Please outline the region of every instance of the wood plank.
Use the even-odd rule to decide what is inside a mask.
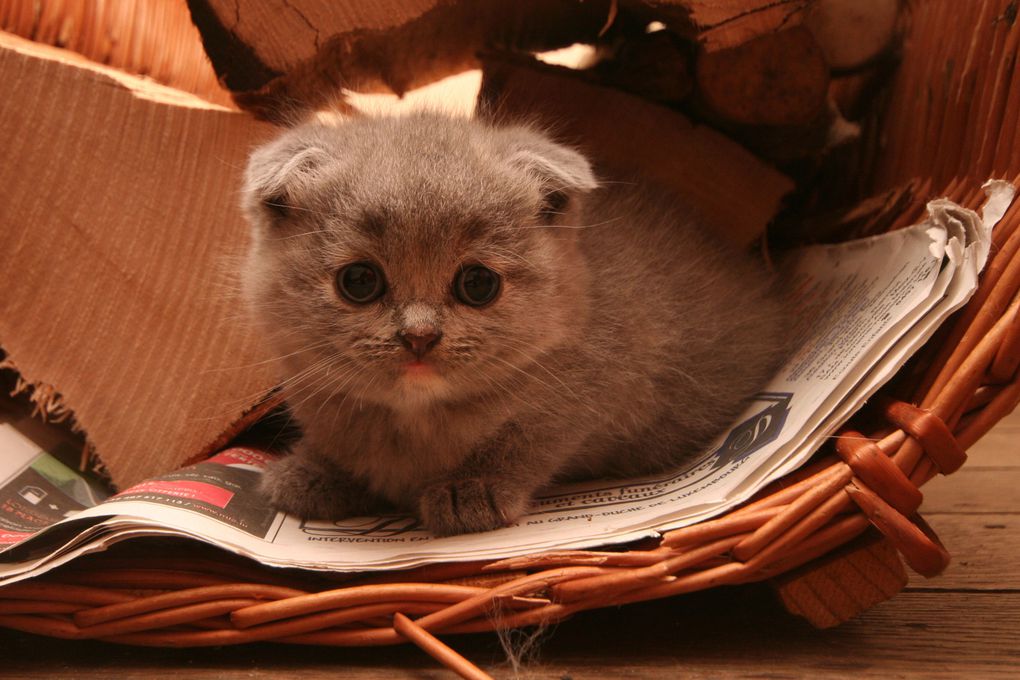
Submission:
[[[907,589],[956,590],[964,589],[1020,591],[1020,570],[1016,566],[1015,557],[1020,554],[1020,515],[990,514],[949,514],[927,515],[929,522],[953,557],[945,573],[932,579],[926,579],[914,573],[909,573],[910,583]]]
[[[974,468],[966,466],[950,476],[935,478],[923,487],[924,501],[921,507],[921,513],[926,516],[939,513],[1020,513],[1020,494],[1015,493],[1020,486],[1020,469],[1011,467],[999,468]]]
[[[1020,596],[983,595],[948,593],[905,593],[838,628],[820,631],[762,616],[762,610],[744,611],[741,602],[714,612],[701,608],[685,608],[683,597],[676,600],[678,611],[662,616],[655,631],[649,631],[637,610],[622,623],[618,614],[604,613],[607,630],[563,631],[545,648],[543,671],[556,678],[557,674],[580,676],[579,668],[599,670],[582,677],[677,677],[678,668],[683,668],[683,678],[887,678],[891,677],[956,678],[1015,677],[1016,662],[1020,661],[1020,645],[1014,633],[1020,621]],[[663,648],[655,657],[643,647],[631,656],[627,651],[643,633]]]
[[[559,678],[731,678],[984,678],[1015,677],[1020,659],[1020,594],[960,593],[904,593],[840,627],[821,632],[783,613],[765,588],[736,588],[580,615],[554,629],[541,647],[539,661],[521,670],[524,677]],[[0,642],[5,651],[5,678],[30,678],[59,675],[87,680],[112,677],[147,679],[169,667],[178,680],[198,678],[291,677],[296,671],[309,678],[449,678],[418,650],[411,647],[376,649],[325,649],[271,645],[189,650],[132,648],[92,643],[72,643],[1,631]],[[494,635],[447,638],[448,643],[498,678],[514,678]]]
[[[968,454],[967,468],[972,469],[978,467],[1020,467],[1020,412],[1014,412],[969,449]]]

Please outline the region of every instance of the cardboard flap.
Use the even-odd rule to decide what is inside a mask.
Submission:
[[[549,49],[574,43],[594,41],[610,15],[611,0],[515,0],[486,0],[479,2],[424,0],[391,3],[323,2],[316,0],[189,0],[192,16],[203,37],[204,45],[221,80],[234,92],[238,104],[266,118],[286,119],[291,111],[337,105],[342,88],[371,92],[403,92],[478,65],[475,53],[484,48],[503,48],[523,51]]]
[[[558,139],[576,146],[596,162],[601,177],[645,176],[673,190],[691,204],[711,229],[733,243],[745,247],[754,241],[778,212],[783,197],[794,188],[791,180],[727,137],[706,126],[695,124],[679,112],[620,91],[583,81],[582,74],[521,59],[495,56],[486,59],[481,94],[483,109],[500,118],[544,121]]]
[[[249,148],[272,132],[269,126],[186,93],[94,64],[74,54],[0,34],[0,138],[5,139],[5,159],[0,168],[0,266],[5,282],[0,299],[0,343],[27,382],[55,386],[118,485],[123,486],[172,469],[198,455],[268,391],[274,381],[262,345],[244,321],[232,273],[246,245],[247,230],[236,204],[241,172]]]

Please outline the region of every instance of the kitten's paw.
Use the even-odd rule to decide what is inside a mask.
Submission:
[[[509,487],[506,481],[493,477],[482,476],[448,480],[428,486],[419,499],[419,515],[426,528],[438,536],[446,536],[464,533],[485,531],[507,526],[524,512],[530,499],[529,495]]]
[[[371,510],[372,500],[367,488],[338,467],[319,457],[301,453],[295,453],[273,463],[264,471],[260,484],[260,491],[276,508],[305,519],[333,520],[364,514]]]

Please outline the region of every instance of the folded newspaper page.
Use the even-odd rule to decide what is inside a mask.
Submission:
[[[89,482],[45,451],[46,443],[24,434],[22,423],[0,423],[0,584],[27,578],[118,541],[141,536],[183,536],[210,543],[271,565],[324,570],[362,571],[407,568],[433,562],[497,559],[544,551],[591,547],[648,537],[715,516],[744,501],[773,480],[802,464],[972,295],[989,252],[991,231],[1013,199],[1014,187],[1003,181],[986,184],[987,199],[980,215],[943,199],[929,202],[927,220],[913,227],[849,243],[808,247],[787,255],[780,264],[796,286],[799,325],[793,328],[799,350],[726,433],[691,463],[670,473],[625,480],[604,480],[552,487],[538,494],[529,512],[511,527],[479,534],[437,538],[425,532],[414,518],[401,515],[351,518],[335,521],[306,521],[272,510],[256,492],[258,477],[273,455],[249,448],[229,448],[210,459],[106,497]]]

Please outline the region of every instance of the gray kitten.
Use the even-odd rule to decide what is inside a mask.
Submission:
[[[424,113],[400,118],[355,119],[338,125],[307,122],[254,152],[247,171],[244,206],[255,232],[244,284],[262,329],[281,358],[285,396],[305,434],[296,451],[267,469],[262,488],[276,506],[301,517],[331,519],[371,512],[382,500],[413,512],[437,535],[497,529],[524,514],[535,491],[557,478],[648,473],[674,466],[700,451],[730,423],[783,357],[784,309],[767,274],[746,255],[724,249],[687,218],[671,196],[624,182],[600,186],[585,157],[528,126],[500,126]]]

